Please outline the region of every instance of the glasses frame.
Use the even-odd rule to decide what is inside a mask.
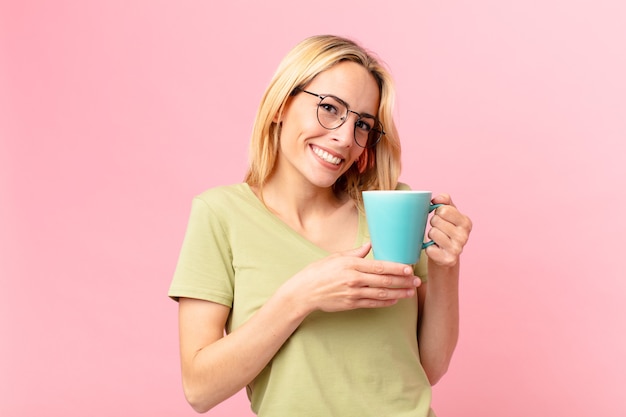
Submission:
[[[339,128],[344,125],[348,118],[347,116],[350,112],[357,116],[357,120],[354,125],[354,130],[353,134],[355,143],[360,147],[365,149],[374,148],[380,141],[385,132],[382,123],[375,117],[374,120],[381,129],[376,129],[376,126],[372,128],[380,131],[378,138],[371,144],[364,146],[357,141],[356,136],[357,123],[364,118],[361,114],[350,109],[348,104],[343,100],[333,95],[322,95],[300,88],[296,89],[298,90],[319,98],[320,100],[317,106],[316,115],[318,122],[322,127],[328,130],[334,130]],[[331,97],[338,101],[346,107],[346,113],[344,117],[341,117],[341,123],[337,126],[333,128],[329,128],[323,125],[319,117],[319,109],[322,102],[326,97]],[[368,135],[368,142],[369,140],[369,133]]]

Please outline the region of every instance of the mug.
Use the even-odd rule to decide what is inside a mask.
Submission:
[[[434,244],[433,240],[424,243],[424,236],[429,213],[443,204],[431,204],[432,192],[428,191],[398,190],[373,190],[362,192],[366,218],[372,245],[374,259],[392,261],[412,265],[418,262],[422,249]]]

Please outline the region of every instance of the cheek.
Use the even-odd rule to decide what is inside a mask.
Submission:
[[[328,132],[324,129],[315,121],[315,123],[301,122],[284,123],[281,130],[280,141],[291,146],[298,147],[307,144],[312,139],[318,139]]]
[[[365,157],[365,149],[360,147],[355,144],[354,145],[350,155],[351,161],[357,161],[361,156]]]
[[[314,113],[313,116],[291,109],[291,111],[284,114],[282,119],[281,138],[283,137],[288,140],[291,138],[296,138],[302,136],[308,137],[311,136],[318,136],[326,133],[326,130],[321,127],[317,121]]]

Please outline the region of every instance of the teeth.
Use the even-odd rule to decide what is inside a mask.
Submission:
[[[314,152],[322,159],[327,162],[337,165],[341,162],[341,158],[335,157],[331,155],[327,152],[318,148],[314,147],[313,148]]]

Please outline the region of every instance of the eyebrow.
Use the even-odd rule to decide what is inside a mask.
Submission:
[[[331,94],[319,94],[320,96],[325,97],[332,97],[344,103],[350,112],[356,113],[360,118],[366,117],[371,118],[375,120],[379,120],[378,119],[377,117],[366,112],[361,113],[356,111],[352,110],[351,106],[343,99],[335,95]]]
[[[368,113],[357,113],[362,117],[366,117],[371,118],[377,120],[377,117]]]

